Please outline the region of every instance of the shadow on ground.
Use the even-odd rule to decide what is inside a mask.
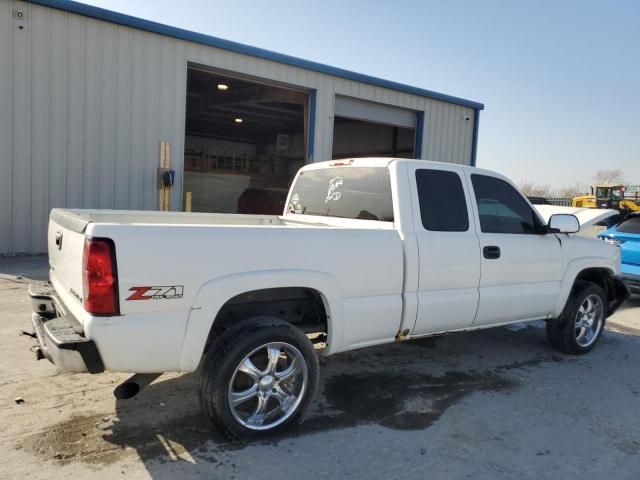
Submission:
[[[387,345],[339,355],[323,360],[321,390],[306,421],[285,436],[271,439],[268,443],[276,444],[284,439],[367,424],[376,424],[386,428],[400,430],[418,430],[428,428],[453,406],[469,395],[476,393],[503,395],[518,387],[520,380],[512,371],[525,371],[548,362],[563,362],[564,358],[549,350],[544,339],[544,330],[536,326],[516,330],[500,329]],[[42,457],[66,463],[75,461],[102,464],[115,462],[126,449],[135,451],[147,465],[181,461],[192,463],[219,461],[226,451],[245,448],[244,444],[227,442],[213,431],[201,411],[197,395],[197,373],[163,379],[161,378],[133,399],[116,401],[116,414],[98,414],[73,417],[52,427],[39,436],[28,439],[22,446]]]

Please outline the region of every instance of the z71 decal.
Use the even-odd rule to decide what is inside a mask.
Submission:
[[[125,300],[160,300],[164,299],[168,300],[175,299],[181,299],[183,296],[183,285],[177,285],[173,286],[155,286],[133,287],[128,290],[134,293]]]

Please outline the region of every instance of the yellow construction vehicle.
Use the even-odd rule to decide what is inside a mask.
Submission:
[[[623,185],[601,185],[595,187],[595,195],[592,188],[592,194],[575,197],[572,200],[572,206],[574,207],[615,209],[625,214],[631,212],[640,211],[640,186],[635,186],[627,187]]]

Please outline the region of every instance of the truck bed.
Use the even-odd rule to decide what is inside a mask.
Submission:
[[[382,338],[392,341],[399,327],[402,305],[403,271],[403,243],[392,222],[328,218],[297,215],[295,220],[277,216],[165,212],[55,209],[49,224],[50,279],[65,305],[83,327],[88,338],[100,337],[99,349],[110,359],[122,358],[123,364],[109,362],[106,369],[121,370],[131,358],[122,354],[123,349],[136,355],[135,365],[152,364],[170,370],[178,365],[182,337],[194,309],[209,308],[208,302],[225,302],[234,292],[223,293],[221,289],[235,284],[240,294],[246,288],[257,288],[263,283],[271,286],[270,279],[288,277],[281,287],[300,286],[306,288],[328,289],[342,307],[332,315],[349,318],[339,338],[333,339],[333,346],[367,343]],[[97,318],[87,314],[83,307],[83,247],[86,237],[111,239],[115,246],[121,319],[117,316]],[[131,298],[136,290],[147,286],[181,292],[179,296],[151,301],[136,301]],[[147,345],[143,340],[148,331],[164,332]],[[261,279],[256,286],[248,287],[247,279]],[[213,293],[201,297],[200,290],[211,287]],[[125,330],[136,334],[125,335]]]
[[[51,213],[51,219],[61,226],[79,233],[84,231],[88,223],[112,223],[133,225],[140,224],[171,225],[245,225],[249,226],[266,225],[284,225],[283,218],[279,216],[265,215],[220,214],[208,213],[143,211],[117,210],[58,209],[57,209],[53,209]]]

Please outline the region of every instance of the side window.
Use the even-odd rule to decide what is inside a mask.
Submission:
[[[471,178],[479,213],[481,232],[488,233],[531,234],[540,232],[539,223],[534,212],[519,192],[506,182],[498,178],[472,173]]]
[[[633,216],[628,218],[616,226],[616,230],[619,232],[625,233],[640,234],[640,216]]]
[[[416,180],[422,223],[425,229],[432,231],[439,231],[460,232],[467,231],[469,227],[469,222],[466,201],[460,176],[455,172],[439,170],[419,169],[416,173]]]

